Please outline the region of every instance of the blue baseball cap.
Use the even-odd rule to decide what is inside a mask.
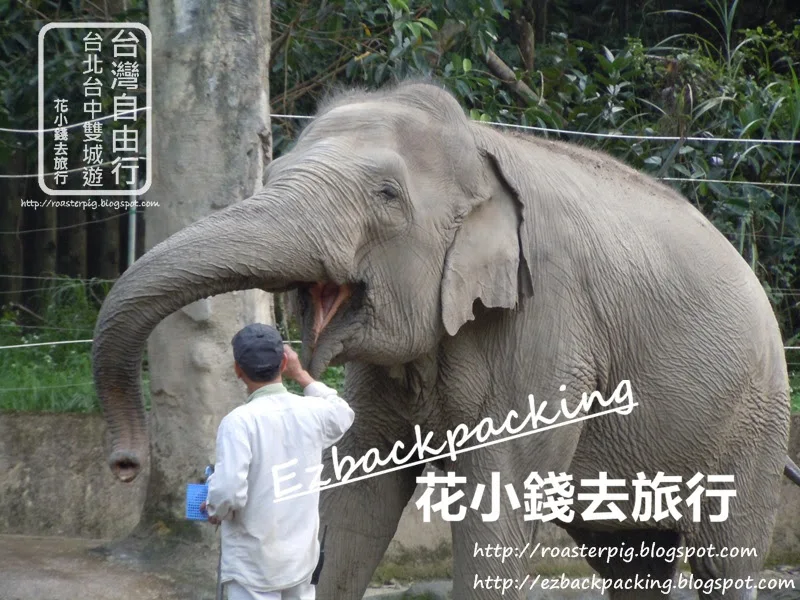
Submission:
[[[278,375],[280,367],[284,354],[284,345],[282,337],[276,328],[262,323],[254,323],[243,328],[232,339],[233,357],[250,380],[260,382],[272,380]]]

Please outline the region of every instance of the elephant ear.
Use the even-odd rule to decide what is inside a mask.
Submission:
[[[441,291],[442,319],[448,335],[455,335],[466,322],[474,319],[473,306],[477,299],[487,308],[516,308],[522,298],[532,296],[532,277],[525,254],[526,237],[524,223],[524,207],[517,193],[505,178],[497,155],[488,148],[482,148],[486,177],[486,187],[461,223],[446,256]]]

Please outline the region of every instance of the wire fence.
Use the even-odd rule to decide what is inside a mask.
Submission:
[[[52,227],[21,230],[12,230],[0,231],[0,235],[17,235],[41,232],[50,231],[59,231],[77,228],[92,225],[130,216],[131,212],[133,212],[138,215],[144,213],[144,211],[125,211],[117,214],[102,218],[89,220],[79,223],[61,226]]]
[[[800,140],[790,139],[748,138],[715,137],[711,136],[667,136],[626,134],[615,132],[591,132],[507,123],[492,121],[475,121],[486,125],[562,135],[603,139],[619,139],[641,141],[672,142],[725,143],[734,143],[766,145],[800,145]],[[759,187],[781,187],[796,188],[800,187],[800,183],[786,182],[752,182],[737,180],[725,180],[696,178],[656,177],[662,181],[710,183],[748,185]],[[0,132],[4,132],[20,134],[34,134],[53,131],[59,128],[52,128],[40,130],[29,130],[0,128]],[[270,118],[285,119],[310,120],[315,117],[308,115],[300,115],[273,113]],[[86,123],[105,120],[115,116],[114,114],[69,125],[68,128],[79,127]],[[29,178],[38,177],[38,174],[22,174],[0,175],[0,178]],[[147,110],[151,107],[143,108],[125,112],[137,112],[141,110]],[[84,170],[89,167],[81,167],[67,172]],[[45,175],[54,175],[53,172]]]
[[[129,216],[131,212],[124,212],[100,219],[88,220],[81,223],[55,227],[20,230],[12,230],[0,231],[0,235],[17,235],[49,231],[58,231],[76,228],[100,223]],[[745,237],[775,241],[793,241],[800,242],[800,236],[777,234],[779,235],[771,235],[748,232]],[[736,232],[722,232],[724,235],[738,239],[740,238],[740,234]],[[712,180],[702,180],[690,179],[686,181],[691,181],[700,183]],[[135,211],[136,214],[144,214],[144,211]]]
[[[35,392],[60,389],[64,389],[89,386],[94,385],[94,381],[84,381],[79,383],[49,386],[25,387],[0,388],[0,394],[14,392]],[[792,365],[800,366],[800,363],[787,363],[791,366]]]
[[[39,280],[62,281],[66,283],[78,282],[87,283],[94,283],[113,282],[117,279],[111,279],[93,278],[89,279],[73,278],[65,276],[34,276],[10,274],[0,274],[0,278]]]
[[[800,145],[800,140],[786,139],[765,139],[694,136],[683,137],[673,136],[635,135],[610,132],[606,133],[591,132],[532,126],[490,121],[475,121],[488,125],[545,133],[552,133],[562,135],[610,139],[620,139],[642,141],[675,142],[726,143],[736,143],[774,145]],[[710,179],[689,177],[685,178],[675,177],[655,177],[662,181],[747,185],[758,187],[800,188],[800,183],[786,182],[753,182],[737,180],[730,180]],[[271,118],[310,120],[315,117],[307,115],[271,114]]]
[[[18,329],[40,331],[38,330],[55,331],[69,331],[73,332],[80,331],[93,331],[93,328],[81,327],[65,327],[41,325],[22,325],[14,323],[0,323],[0,327]]]
[[[48,287],[22,288],[18,290],[4,290],[0,291],[0,296],[5,295],[16,295],[22,293],[30,293],[35,292],[50,291],[54,290],[54,286]]]
[[[74,173],[103,166],[107,166],[115,164],[116,160],[101,162],[103,163],[92,164],[63,171],[55,172],[28,174],[0,174],[0,179],[24,179],[42,176],[43,177],[51,177],[60,174]],[[135,155],[128,158],[135,158],[144,161],[148,161],[149,159],[146,155],[144,156]]]
[[[739,138],[704,136],[689,136],[685,137],[675,136],[640,135],[611,132],[604,133],[598,132],[591,132],[534,126],[492,121],[475,121],[487,125],[534,131],[544,133],[555,133],[561,135],[567,135],[600,138],[636,140],[636,141],[701,142],[725,143],[730,142],[771,145],[790,144],[795,145],[800,144],[800,140],[786,139],[752,138]],[[270,115],[273,118],[307,120],[313,120],[314,116],[304,115],[282,114],[275,113]]]
[[[800,188],[800,183],[780,182],[753,182],[734,180],[706,179],[697,178],[655,177],[662,181],[689,182],[701,184],[704,183],[730,184],[749,185],[756,187],[777,187]]]
[[[624,139],[642,141],[663,141],[674,142],[679,141],[720,143],[718,142],[735,143],[778,145],[785,144],[800,145],[800,140],[786,139],[756,138],[740,138],[705,136],[689,136],[685,137],[675,136],[641,135],[612,132],[591,132],[534,126],[492,121],[475,121],[482,124],[548,133],[599,138]],[[103,121],[123,115],[148,110],[152,107],[143,107],[132,110],[122,111],[115,114],[66,125],[63,129],[69,129],[79,127],[89,123]],[[45,129],[20,129],[0,128],[0,132],[19,134],[35,134],[52,132],[63,128],[56,127]],[[302,115],[271,113],[270,118],[305,120],[312,120],[316,117],[310,115]]]
[[[0,393],[9,392],[34,391],[61,389],[89,386],[89,385],[93,385],[94,381],[83,381],[78,383],[58,385],[27,387],[22,387],[0,388]]]
[[[692,142],[729,143],[739,143],[773,145],[790,144],[794,145],[800,144],[800,140],[759,138],[739,138],[704,136],[689,136],[685,137],[625,134],[610,132],[606,133],[581,131],[513,124],[498,122],[484,122],[488,125],[505,127],[547,133],[554,133],[562,135],[611,139],[620,139],[642,141],[679,142],[677,141]]]
[[[0,346],[0,350],[22,348],[60,345],[69,344],[92,343],[94,339],[84,339],[80,340],[65,340],[49,342],[42,342],[12,345]],[[783,350],[792,351],[800,350],[800,346],[785,346]],[[294,344],[302,344],[302,340],[288,340],[283,343]]]
[[[87,381],[61,385],[47,386],[38,386],[20,387],[0,388],[0,393],[19,392],[36,392],[46,390],[65,389],[93,385],[94,381]],[[85,339],[83,340],[70,340],[51,342],[21,344],[6,346],[0,346],[0,350],[59,345],[70,344],[91,343],[94,339]],[[800,351],[800,346],[785,346],[784,351]],[[302,344],[302,340],[288,340],[284,343],[295,345]],[[787,365],[800,367],[800,363],[789,362]]]
[[[71,129],[79,127],[89,123],[106,121],[107,119],[117,118],[121,116],[145,111],[150,109],[151,107],[146,106],[137,108],[132,110],[118,111],[113,114],[100,117],[84,121],[68,124],[62,127],[56,127],[45,129],[22,129],[4,128],[0,127],[0,133],[25,134],[34,134],[54,132],[61,129]]]
[[[54,289],[51,285],[50,287],[25,288],[18,290],[6,290],[0,291],[0,295],[9,295],[32,292],[45,291],[50,291]],[[771,287],[768,291],[775,292],[780,292],[785,295],[796,295],[800,296],[800,288],[793,288]],[[64,283],[68,283],[66,279]]]
[[[36,276],[9,274],[0,274],[0,279],[19,279],[39,281],[51,281],[60,282],[66,286],[72,287],[77,284],[92,285],[102,283],[115,283],[120,278],[74,278],[66,276]],[[774,287],[770,286],[766,291],[777,292],[782,292],[790,294],[800,294],[800,288],[786,287]],[[30,288],[19,290],[24,292],[52,290],[58,286],[48,286],[44,287]],[[800,236],[796,238],[787,238],[800,240]],[[18,293],[16,291],[7,293]]]
[[[0,346],[0,350],[23,348],[49,346],[72,344],[92,343],[94,339],[83,339],[79,340],[65,340],[46,342],[27,343],[10,345]],[[296,345],[298,344],[302,344],[302,340],[286,340],[284,343]]]
[[[72,388],[90,386],[94,384],[93,380],[83,381],[69,384],[42,386],[16,387],[0,388],[0,393],[21,392],[35,392],[60,389],[68,389]],[[791,346],[783,348],[786,350],[800,350],[800,346]],[[793,367],[800,367],[800,363],[788,362],[786,366]],[[302,342],[294,340],[291,340],[286,342],[292,344],[301,344]],[[0,347],[1,350],[5,347]]]
[[[780,139],[763,139],[699,136],[680,137],[676,136],[638,135],[613,132],[590,132],[507,123],[477,121],[486,125],[568,136],[661,142],[734,143],[768,145],[799,145],[800,140]],[[748,181],[698,178],[660,177],[659,180],[702,184],[707,183],[744,185],[758,187],[775,187],[798,188],[800,184],[791,182],[754,182]],[[125,212],[100,219],[58,227],[13,231],[0,231],[0,235],[18,235],[28,233],[68,229],[104,222],[123,217],[130,213]],[[60,345],[93,343],[91,339],[28,343],[0,346],[0,350],[5,350]],[[16,275],[0,275],[0,278],[31,279],[36,280],[61,280],[86,283],[112,282],[116,279],[68,279],[57,277],[51,277]],[[89,381],[65,385],[22,388],[0,388],[0,392],[23,391],[69,388],[90,385],[94,382]],[[60,128],[36,129],[32,130],[0,128],[0,132],[18,134],[34,134],[51,132]],[[759,234],[748,234],[747,237],[775,240],[800,241],[800,236],[774,236]],[[31,329],[77,331],[81,330],[90,331],[85,328],[66,328],[42,326],[17,326],[13,324],[3,324],[7,326],[23,327]],[[278,119],[312,120],[314,116],[273,113],[270,117]],[[108,115],[103,117],[67,125],[68,129],[79,127],[87,123],[108,120],[116,115]],[[800,295],[800,289],[792,288],[770,288],[771,291]],[[25,174],[0,175],[0,178],[27,178],[38,177],[38,174]],[[800,351],[800,346],[784,346],[785,351]],[[22,290],[26,292],[48,290],[53,288],[44,287]],[[289,344],[302,344],[300,340],[288,340]],[[132,113],[147,110],[151,107],[142,107]],[[84,167],[71,171],[81,171]],[[730,233],[725,235],[738,236]]]

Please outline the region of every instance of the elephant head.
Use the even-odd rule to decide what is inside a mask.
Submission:
[[[401,365],[430,352],[444,335],[456,335],[463,324],[473,318],[473,304],[479,300],[484,306],[513,308],[532,288],[523,207],[513,189],[499,134],[485,126],[472,123],[452,96],[433,84],[407,83],[374,93],[350,92],[327,101],[291,151],[269,165],[264,187],[252,197],[192,224],[146,253],[116,283],[102,307],[96,327],[93,351],[95,384],[112,436],[111,468],[122,481],[135,478],[149,449],[139,385],[142,350],[152,329],[169,314],[198,299],[235,290],[258,288],[269,291],[298,290],[303,316],[306,360],[314,376],[332,362],[360,361],[380,365]]]

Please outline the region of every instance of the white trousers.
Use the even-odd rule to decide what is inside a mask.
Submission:
[[[285,589],[280,591],[262,592],[253,591],[246,588],[234,581],[231,581],[226,584],[227,596],[227,600],[315,600],[315,586],[311,585],[309,580],[291,588]]]

